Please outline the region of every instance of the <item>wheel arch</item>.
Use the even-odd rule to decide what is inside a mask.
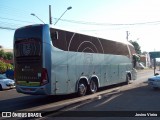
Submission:
[[[75,90],[76,88],[76,92],[78,92],[78,84],[82,81],[84,81],[87,85],[88,87],[89,83],[89,79],[85,76],[81,76],[77,81],[76,86]]]
[[[128,75],[130,79],[129,80],[133,79],[132,78],[132,74],[131,71],[126,71],[126,77]]]
[[[99,79],[97,75],[92,75],[89,79],[89,83],[92,79],[93,80],[96,82],[98,89],[100,86],[100,84]]]

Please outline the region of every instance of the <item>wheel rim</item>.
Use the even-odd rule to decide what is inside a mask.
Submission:
[[[130,80],[129,74],[128,76],[127,74],[126,79],[127,84],[129,84]]]
[[[85,95],[86,93],[86,87],[82,82],[79,86],[79,91],[80,95]]]
[[[93,93],[97,91],[97,86],[95,82],[93,81],[91,81],[90,86],[91,92],[93,92]]]

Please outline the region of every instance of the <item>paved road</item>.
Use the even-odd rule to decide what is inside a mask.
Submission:
[[[67,119],[73,120],[71,119],[76,119],[91,120],[99,119],[106,120],[106,119],[113,120],[117,119],[120,120],[141,120],[145,119],[150,120],[159,120],[160,118],[156,117],[157,115],[160,116],[160,103],[159,105],[160,99],[160,90],[154,90],[147,85],[147,78],[151,76],[153,71],[146,70],[144,73],[144,71],[140,71],[138,75],[138,80],[133,82],[133,83],[126,86],[119,86],[114,92],[103,94],[100,97],[100,98],[93,101],[88,102],[80,106],[69,108],[67,111],[70,110],[72,112],[64,112],[59,115],[64,116],[62,115],[67,116],[65,115],[74,116]],[[66,119],[66,117],[54,117],[54,119],[62,120]],[[53,118],[54,115],[50,115],[49,118]],[[129,116],[134,116],[135,114],[135,117],[126,117]],[[111,111],[115,111],[116,112],[111,112]],[[119,117],[117,116],[122,116],[123,117]],[[85,116],[86,117],[81,117],[81,116]],[[99,117],[99,116],[103,116],[104,117]],[[74,117],[77,116],[79,117]],[[90,116],[92,117],[87,117]]]
[[[149,110],[153,111],[154,110],[159,110],[160,112],[160,107],[159,100],[160,102],[159,90],[155,91],[148,87],[146,82],[147,78],[153,75],[153,70],[144,70],[138,72],[138,79],[131,84],[110,88],[99,92],[95,94],[79,98],[75,98],[73,95],[65,96],[36,96],[26,95],[18,93],[14,90],[12,90],[0,91],[0,111],[7,111],[28,110],[39,111],[37,110],[44,109],[55,110],[60,106],[66,106],[61,110],[72,111],[140,111]],[[52,118],[54,117],[50,117],[48,118]],[[72,102],[72,105],[68,105],[71,104]],[[48,115],[51,116],[53,115]],[[66,118],[61,118],[64,119]]]

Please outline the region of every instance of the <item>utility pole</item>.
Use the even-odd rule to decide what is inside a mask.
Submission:
[[[154,63],[154,77],[156,75],[155,70],[156,72],[156,58],[153,59]]]
[[[52,20],[51,9],[51,5],[49,5],[49,24],[52,24]]]
[[[127,46],[129,57],[130,59],[132,57],[130,49],[128,44],[127,42]],[[129,37],[128,39],[129,35],[129,31],[126,31],[126,39],[128,43],[129,41]]]
[[[129,40],[129,31],[126,31],[126,38],[128,42]]]

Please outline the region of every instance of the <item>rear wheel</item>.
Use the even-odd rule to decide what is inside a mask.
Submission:
[[[129,84],[130,82],[130,77],[127,73],[126,78],[126,84]]]
[[[160,88],[157,87],[153,87],[154,90],[158,90]]]
[[[0,91],[4,90],[3,89],[1,83],[0,86]]]
[[[89,90],[90,95],[91,94],[96,93],[98,88],[96,82],[93,80],[90,81]]]
[[[87,86],[86,82],[82,81],[80,81],[78,85],[78,96],[82,96],[86,95],[87,90]]]

